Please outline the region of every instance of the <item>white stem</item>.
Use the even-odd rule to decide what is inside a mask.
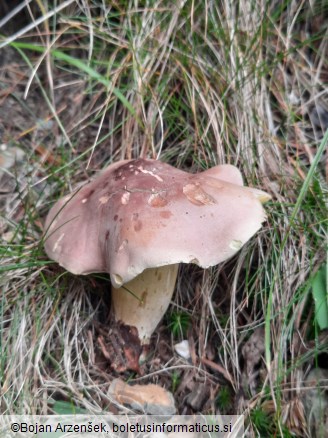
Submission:
[[[134,279],[117,289],[112,286],[112,304],[116,321],[120,321],[127,325],[134,326],[138,329],[139,338],[142,344],[149,343],[150,338],[166,311],[170,303],[174,291],[178,269],[178,264],[155,268],[147,269]]]

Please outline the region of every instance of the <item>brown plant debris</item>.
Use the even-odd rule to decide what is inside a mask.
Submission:
[[[119,379],[115,379],[112,383],[109,389],[109,395],[118,403],[130,407],[130,408],[146,414],[157,415],[174,415],[176,412],[175,402],[172,394],[165,389],[155,384],[141,385],[130,385]]]

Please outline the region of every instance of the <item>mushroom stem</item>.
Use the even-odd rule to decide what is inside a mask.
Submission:
[[[165,266],[147,269],[134,279],[119,288],[112,287],[112,303],[115,320],[137,328],[141,344],[148,344],[151,336],[165,313],[170,303],[174,291],[178,270],[178,264],[174,264]]]

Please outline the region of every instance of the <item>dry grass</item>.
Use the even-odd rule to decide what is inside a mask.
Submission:
[[[187,382],[205,381],[210,390],[209,402],[201,409],[212,413],[226,409],[217,401],[222,387],[232,387],[229,412],[251,412],[256,406],[274,418],[268,427],[305,433],[300,386],[306,372],[327,348],[327,343],[318,344],[313,301],[310,288],[313,275],[325,261],[325,159],[323,137],[328,126],[327,85],[327,26],[323,2],[285,2],[243,1],[180,1],[176,6],[164,1],[72,2],[58,2],[55,10],[50,3],[41,1],[17,3],[21,11],[0,21],[6,35],[0,42],[0,132],[8,153],[14,146],[25,152],[23,158],[3,174],[1,196],[1,296],[0,411],[8,413],[50,413],[55,402],[63,400],[98,414],[113,407],[107,391],[113,375],[106,366],[97,346],[97,324],[107,324],[109,304],[108,279],[95,277],[77,278],[65,272],[46,259],[42,246],[42,224],[47,211],[55,200],[108,164],[124,158],[149,157],[160,159],[181,168],[196,171],[221,163],[235,164],[241,169],[246,183],[268,191],[274,200],[267,207],[268,221],[259,233],[233,260],[207,271],[182,266],[176,293],[170,309],[189,315],[189,337],[193,350],[193,362],[188,364],[174,354],[168,326],[174,316],[165,320],[153,342],[154,353],[142,378],[130,375],[135,381],[156,382],[174,391],[180,412],[191,410],[184,402],[187,393],[193,389]],[[262,328],[262,358],[255,368],[260,370],[252,379],[245,379],[246,360],[242,360],[242,347],[256,328]],[[253,416],[248,431],[256,437],[259,426]]]

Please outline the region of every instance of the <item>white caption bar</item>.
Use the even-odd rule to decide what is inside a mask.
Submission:
[[[244,416],[186,416],[178,415],[174,416],[126,415],[116,415],[109,414],[105,416],[83,415],[62,415],[44,416],[4,415],[0,416],[0,438],[27,438],[31,437],[44,438],[61,438],[68,437],[99,438],[103,437],[124,438],[197,438],[205,437],[230,438],[242,438],[244,433]]]

